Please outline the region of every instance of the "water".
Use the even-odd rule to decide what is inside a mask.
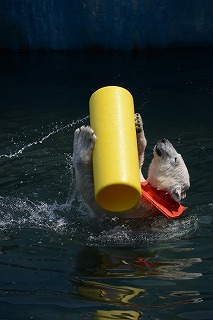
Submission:
[[[0,127],[0,269],[0,319],[54,319],[203,319],[213,319],[212,300],[213,289],[212,284],[212,210],[213,169],[212,162],[212,130],[213,74],[212,51],[192,51],[146,53],[142,55],[124,54],[95,55],[41,54],[0,56],[0,104],[1,108]],[[152,149],[157,140],[164,137],[168,138],[181,153],[188,167],[191,177],[191,187],[184,202],[189,208],[181,219],[172,221],[162,217],[138,220],[95,220],[90,217],[75,188],[72,160],[72,142],[75,129],[79,126],[89,123],[88,110],[88,99],[95,90],[106,85],[120,85],[130,90],[134,97],[136,111],[142,113],[148,142],[145,165],[145,172],[151,159]]]

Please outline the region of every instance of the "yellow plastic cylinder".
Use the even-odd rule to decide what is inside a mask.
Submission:
[[[139,201],[141,197],[141,191],[139,169],[136,134],[134,116],[134,105],[133,98],[129,91],[123,88],[115,86],[109,86],[101,88],[93,93],[89,101],[90,117],[90,126],[94,131],[97,138],[93,152],[93,165],[94,187],[96,202],[103,208],[112,212],[119,212],[127,210],[135,206]]]

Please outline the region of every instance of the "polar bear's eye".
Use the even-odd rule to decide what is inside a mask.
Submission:
[[[177,157],[175,157],[175,162],[177,162]]]

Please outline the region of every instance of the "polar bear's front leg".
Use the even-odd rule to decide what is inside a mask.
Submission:
[[[89,126],[83,126],[75,130],[74,137],[74,142],[73,146],[74,148],[73,157],[73,161],[75,169],[76,183],[77,188],[82,195],[86,203],[90,206],[94,201],[94,183],[93,178],[92,159],[92,155],[93,149],[96,139],[94,132]]]
[[[145,149],[147,144],[147,140],[146,140],[143,128],[143,122],[140,114],[138,113],[135,114],[135,119],[136,135],[137,139],[138,155],[139,163],[140,177],[141,181],[143,181],[145,180],[142,174],[142,167],[144,160]]]

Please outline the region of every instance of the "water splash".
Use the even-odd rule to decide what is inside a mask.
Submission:
[[[56,203],[52,204],[52,205],[42,202],[35,203],[28,199],[24,199],[11,197],[0,197],[0,226],[1,230],[7,229],[12,227],[18,228],[31,227],[35,227],[45,229],[51,229],[59,232],[63,232],[67,224],[66,219],[62,216],[62,212],[66,211],[68,204],[59,205]]]
[[[20,229],[27,228],[34,228],[42,230],[53,231],[69,239],[73,242],[96,246],[100,245],[117,245],[124,246],[144,244],[155,242],[159,242],[172,241],[184,237],[197,227],[197,220],[196,216],[188,217],[187,216],[180,220],[171,221],[161,217],[148,219],[132,220],[125,220],[117,218],[102,220],[91,218],[89,214],[89,210],[85,205],[78,194],[75,187],[74,170],[72,160],[72,156],[68,154],[66,160],[66,167],[70,181],[67,189],[68,193],[65,203],[59,204],[56,199],[53,203],[46,201],[40,201],[36,198],[31,198],[28,193],[25,197],[20,195],[0,196],[0,226],[1,230],[16,228]],[[13,153],[0,155],[0,158],[7,158],[11,159],[20,156],[26,149],[42,143],[53,135],[73,127],[89,118],[87,115],[86,117],[76,120],[64,126],[58,127],[55,126],[48,134],[37,140],[26,144]]]
[[[48,134],[36,141],[28,143],[18,150],[16,152],[8,154],[4,154],[0,155],[0,159],[3,158],[12,158],[17,157],[23,153],[28,148],[38,144],[42,144],[42,143],[53,135],[66,129],[71,128],[76,125],[83,122],[89,118],[89,116],[84,117],[84,118],[73,121],[70,123],[62,127],[60,127],[58,128],[57,126]]]
[[[196,230],[198,226],[198,218],[195,216],[187,217],[177,220],[169,220],[164,217],[145,218],[138,221],[138,219],[129,219],[125,220],[117,218],[107,219],[100,219],[92,218],[77,192],[73,190],[72,197],[66,203],[62,204],[55,203],[51,204],[43,202],[34,202],[29,199],[25,199],[10,197],[0,197],[0,229],[3,230],[13,228],[23,229],[24,228],[34,228],[53,231],[65,237],[69,237],[72,242],[95,246],[102,245],[115,245],[124,246],[144,244],[160,242],[168,242],[184,238],[192,232]]]

